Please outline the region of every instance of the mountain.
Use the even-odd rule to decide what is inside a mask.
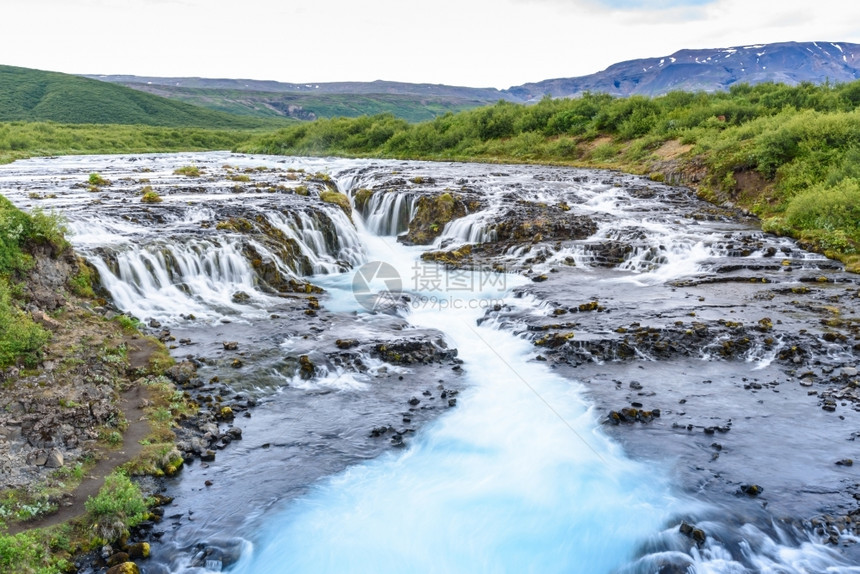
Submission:
[[[794,85],[799,83],[850,82],[860,78],[860,44],[825,42],[786,42],[699,50],[681,50],[668,56],[625,61],[588,76],[553,79],[511,87],[507,90],[381,81],[367,82],[289,83],[243,79],[170,78],[123,75],[79,76],[0,66],[0,121],[21,120],[50,120],[65,122],[144,124],[166,126],[255,127],[287,118],[303,120],[341,116],[350,117],[387,113],[415,122],[503,100],[531,103],[545,96],[574,97],[586,92],[607,93],[616,96],[642,95],[653,96],[676,90],[713,92],[727,89],[734,84],[772,82]]]
[[[254,128],[273,124],[256,118],[240,117],[141,92],[118,85],[109,84],[73,75],[0,65],[0,121],[51,121],[63,123],[147,125],[171,127],[242,128]]]
[[[576,97],[584,92],[607,93],[616,96],[642,95],[653,96],[677,90],[714,92],[728,89],[732,84],[772,82],[794,85],[804,82],[819,84],[828,81],[835,83],[849,82],[860,78],[860,45],[847,43],[815,42],[786,42],[780,43],[697,50],[681,50],[668,56],[627,61],[615,64],[600,72],[586,76],[547,80],[510,88],[507,92],[520,101],[535,101],[546,95],[557,97]]]

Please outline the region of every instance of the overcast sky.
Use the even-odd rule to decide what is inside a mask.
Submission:
[[[313,82],[384,80],[504,88],[533,81],[590,74],[622,60],[668,55],[682,48],[713,48],[786,41],[860,42],[860,3],[853,0],[490,0],[437,0],[430,2],[388,0],[4,0],[0,63],[69,73],[242,78],[306,83]]]

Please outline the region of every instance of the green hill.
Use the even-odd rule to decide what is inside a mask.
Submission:
[[[0,65],[0,122],[21,121],[47,121],[71,124],[116,124],[173,127],[232,128],[248,128],[271,127],[275,123],[285,124],[285,120],[277,120],[235,116],[156,96],[117,85],[66,74]]]
[[[417,122],[431,120],[448,112],[454,113],[496,102],[498,98],[491,100],[450,96],[425,96],[412,94],[364,93],[315,93],[260,91],[213,88],[195,88],[139,83],[126,83],[125,86],[148,93],[210,109],[238,115],[265,118],[274,117],[304,120],[338,117],[355,117],[388,113],[411,122]]]

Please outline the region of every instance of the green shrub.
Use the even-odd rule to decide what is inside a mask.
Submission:
[[[0,368],[13,364],[19,360],[28,366],[34,366],[38,361],[40,352],[45,343],[50,339],[50,334],[34,322],[27,314],[16,307],[12,301],[9,288],[5,281],[0,280]]]
[[[50,244],[59,251],[63,251],[70,246],[64,235],[68,234],[67,220],[63,215],[53,211],[46,212],[40,208],[35,208],[30,211],[30,227],[29,238],[33,241],[44,244]]]
[[[72,565],[66,560],[50,553],[53,546],[63,547],[62,535],[52,540],[37,532],[28,531],[12,535],[0,535],[0,572],[16,573],[57,574],[68,571]]]
[[[91,269],[84,264],[80,264],[78,273],[68,279],[69,287],[73,293],[79,296],[89,298],[95,298],[95,293],[93,287],[94,276]]]
[[[105,478],[105,484],[96,496],[87,499],[85,507],[99,536],[109,541],[119,538],[127,529],[140,523],[148,517],[148,506],[138,486],[134,483],[122,472],[116,471]]]
[[[830,232],[841,231],[851,237],[860,239],[860,180],[851,178],[843,180],[833,187],[821,184],[804,193],[797,195],[789,201],[785,214],[786,221],[791,226],[805,230],[822,230]]]

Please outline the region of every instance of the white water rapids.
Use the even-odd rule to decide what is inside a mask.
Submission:
[[[440,329],[464,358],[469,390],[460,397],[460,406],[419,433],[405,453],[391,454],[338,475],[269,520],[259,542],[233,570],[242,573],[333,572],[610,572],[629,561],[637,547],[681,506],[660,474],[631,460],[602,433],[577,384],[557,376],[534,361],[530,343],[489,325],[476,326],[485,308],[507,294],[494,287],[483,292],[444,291],[412,292],[410,323]],[[394,264],[403,279],[413,276],[419,249],[401,247],[392,237],[385,240],[365,235],[366,243],[373,247],[368,257]],[[319,282],[330,290],[333,307],[361,310],[350,291],[337,290],[338,278]]]
[[[21,173],[0,176],[1,191],[19,204],[28,202],[24,191],[7,183],[17,177],[57,196],[49,205],[68,215],[74,245],[94,264],[118,308],[140,318],[177,325],[193,313],[201,331],[219,329],[230,320],[255,329],[281,300],[260,289],[244,249],[250,243],[262,260],[272,260],[285,276],[307,279],[327,290],[320,300],[328,311],[363,318],[362,329],[384,324],[391,317],[368,314],[351,291],[357,267],[377,260],[395,267],[410,299],[401,314],[411,329],[438,329],[464,362],[458,405],[418,430],[405,449],[394,449],[317,481],[302,495],[247,509],[249,530],[222,532],[245,540],[240,558],[226,568],[237,574],[322,573],[674,573],[857,573],[860,569],[813,537],[800,542],[775,527],[767,532],[748,524],[727,525],[717,519],[720,509],[684,494],[668,472],[672,464],[658,466],[631,457],[605,433],[581,383],[536,360],[535,345],[498,320],[484,320],[486,310],[498,304],[544,314],[541,301],[529,296],[516,298],[511,289],[527,281],[517,274],[484,282],[468,276],[469,289],[437,287],[463,284],[462,271],[443,270],[433,289],[414,281],[423,247],[403,247],[395,240],[415,211],[415,193],[376,193],[363,216],[354,210],[351,222],[336,206],[323,206],[338,236],[325,238],[319,222],[303,211],[294,217],[270,209],[274,196],[255,190],[235,197],[220,188],[201,193],[165,193],[165,207],[172,209],[160,228],[140,215],[118,216],[128,200],[107,197],[88,207],[91,196],[55,178],[130,169],[118,158],[71,158],[18,163]],[[624,273],[594,281],[597,291],[617,285],[652,286],[696,274],[724,249],[717,245],[725,230],[716,225],[706,238],[672,220],[653,221],[641,216],[620,187],[573,179],[573,172],[553,171],[561,183],[535,183],[530,171],[517,179],[516,167],[509,166],[517,191],[539,201],[566,200],[585,213],[606,215],[592,241],[610,240],[628,231],[647,236],[617,267]],[[214,171],[218,165],[288,167],[329,171],[346,195],[415,163],[233,156],[224,154],[136,156],[135,167],[148,166],[147,178],[170,180],[174,168],[193,162]],[[236,234],[208,235],[199,225],[239,202],[297,243],[305,272],[262,244]],[[434,248],[494,239],[485,226],[497,200],[511,190],[495,183],[483,189],[490,207],[448,224]],[[533,267],[539,273],[567,259],[587,274],[590,260],[588,241],[562,246]],[[156,565],[140,564],[145,573],[218,571],[222,564],[192,565],[192,552]],[[477,187],[481,178],[505,180],[483,167],[423,164],[420,169],[449,176],[466,170]],[[681,518],[699,517],[710,538],[699,548],[677,530]],[[369,393],[373,384],[349,376],[350,384],[328,385],[327,391]],[[283,336],[283,352],[298,352],[299,341]],[[520,260],[536,255],[524,246],[509,257]]]

